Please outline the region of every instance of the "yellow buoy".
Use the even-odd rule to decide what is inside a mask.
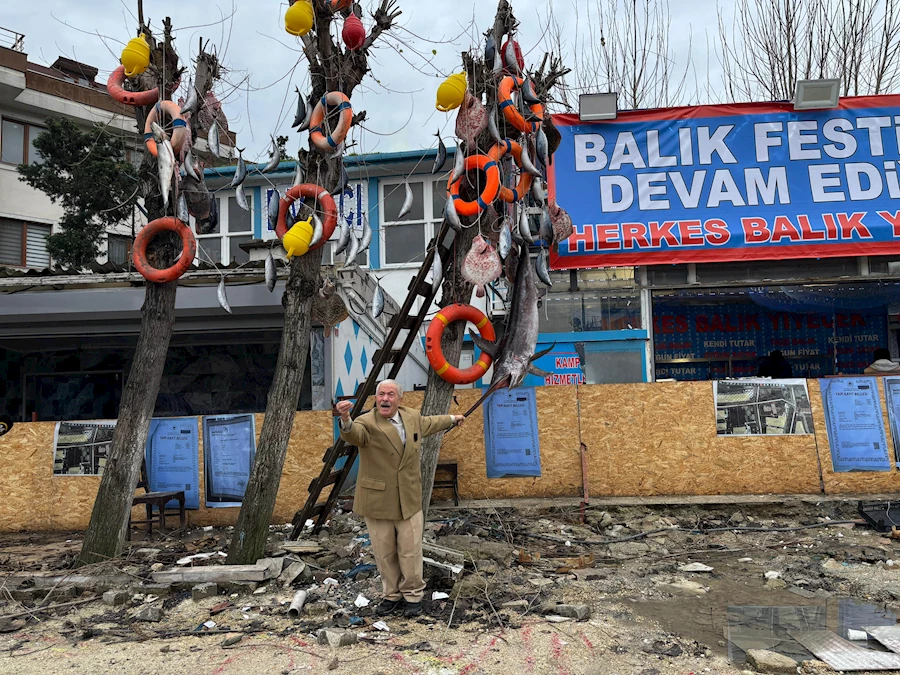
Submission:
[[[285,27],[287,32],[295,36],[301,37],[307,34],[313,27],[315,13],[312,4],[306,0],[296,0],[288,9],[285,14]]]
[[[467,86],[466,77],[465,73],[458,73],[450,76],[441,84],[437,91],[437,101],[436,106],[439,111],[446,112],[457,108],[463,103]]]
[[[143,34],[141,36],[133,38],[128,42],[122,53],[120,60],[121,64],[125,67],[125,73],[127,77],[135,77],[141,75],[149,67],[150,59],[150,47]]]
[[[305,221],[299,221],[285,234],[282,240],[282,245],[286,251],[288,260],[294,256],[301,256],[307,253],[311,241],[314,233],[314,229],[312,225],[312,218]]]

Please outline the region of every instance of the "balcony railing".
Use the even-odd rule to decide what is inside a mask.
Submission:
[[[24,43],[25,35],[2,27],[0,27],[0,47],[8,48],[18,52],[24,52]]]

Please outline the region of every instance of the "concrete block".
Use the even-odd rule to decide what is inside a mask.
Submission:
[[[162,609],[158,607],[148,606],[140,609],[135,616],[135,620],[150,622],[159,622],[162,618]]]
[[[197,602],[203,599],[217,596],[219,592],[218,585],[215,583],[203,583],[193,586],[191,592],[193,601]]]
[[[358,643],[358,637],[356,633],[352,632],[328,628],[318,630],[318,643],[321,645],[328,645],[335,648],[352,645]]]
[[[750,650],[746,652],[747,662],[759,672],[763,673],[784,674],[790,674],[795,675],[799,664],[793,659],[778,653],[765,650]]]
[[[102,599],[104,604],[112,606],[119,606],[128,602],[132,596],[128,591],[111,590],[103,593]]]

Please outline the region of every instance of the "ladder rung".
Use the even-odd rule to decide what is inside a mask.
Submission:
[[[316,487],[320,493],[325,487],[335,484],[342,472],[343,471],[332,471],[324,480],[320,480],[320,478],[316,478],[311,481],[308,492],[313,492]]]
[[[325,502],[319,502],[311,509],[309,514],[310,518],[314,518],[319,515],[321,515],[325,508],[326,504]]]
[[[394,363],[404,356],[405,356],[400,349],[392,349],[386,356],[384,363]],[[386,350],[383,349],[378,349],[373,356],[373,362],[378,363]]]

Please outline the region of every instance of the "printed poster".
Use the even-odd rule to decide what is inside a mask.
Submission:
[[[885,390],[889,422],[893,442],[895,462],[900,467],[900,377],[882,377]]]
[[[97,476],[102,475],[109,456],[116,420],[102,420],[100,421],[57,422],[54,434],[54,476],[70,475]]]
[[[199,448],[197,418],[153,418],[151,422],[145,452],[150,491],[185,491],[185,507],[189,509],[200,509],[199,478]],[[168,509],[177,507],[178,500],[171,500],[167,505]]]
[[[487,478],[498,478],[519,476],[530,477],[540,477],[541,475],[536,398],[534,388],[518,388],[513,390],[503,389],[494,393],[484,405],[485,424],[484,424]]]
[[[802,379],[771,380],[767,379],[743,379],[714,382],[714,395],[716,415],[717,434],[731,436],[784,435],[802,435],[814,433],[811,406],[806,381]]]
[[[834,472],[865,471],[891,471],[877,382],[874,377],[819,379],[822,396]]]
[[[255,415],[238,415],[203,416],[203,437],[206,493],[206,507],[235,507],[241,505],[248,482],[256,451]]]

